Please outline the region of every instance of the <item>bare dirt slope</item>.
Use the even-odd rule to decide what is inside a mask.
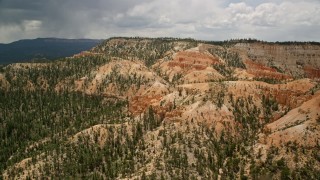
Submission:
[[[320,113],[320,92],[318,92],[309,100],[305,102],[300,106],[288,112],[287,114],[276,121],[267,125],[266,124],[266,129],[269,133],[266,140],[268,145],[272,144],[276,146],[282,145],[287,143],[291,141],[291,142],[295,142],[302,146],[309,147],[314,147],[319,145],[320,133],[319,129]]]

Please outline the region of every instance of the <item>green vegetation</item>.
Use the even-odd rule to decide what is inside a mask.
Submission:
[[[238,43],[259,43],[270,44],[287,45],[320,45],[320,43],[319,42],[311,41],[307,41],[303,42],[299,41],[286,41],[278,42],[280,41],[273,42],[269,42],[261,40],[260,40],[253,38],[246,38],[242,39],[233,39],[222,41],[202,41],[209,44],[224,46],[230,46],[234,45]]]
[[[49,138],[52,144],[48,147],[40,147],[50,152],[52,147],[59,146],[59,138],[69,136],[81,130],[100,123],[112,123],[121,122],[124,117],[122,113],[122,109],[127,103],[119,101],[115,103],[108,102],[103,104],[103,98],[99,96],[88,96],[78,93],[67,93],[69,92],[58,93],[51,91],[34,91],[30,92],[26,91],[15,91],[5,92],[0,90],[0,107],[1,111],[0,122],[1,152],[1,169],[32,155],[33,151],[25,153],[18,149],[24,149],[30,145],[44,139]],[[14,158],[7,161],[14,154]]]
[[[272,97],[267,97],[264,95],[262,95],[262,104],[264,108],[264,117],[266,120],[266,122],[270,122],[268,121],[270,120],[272,116],[272,112],[277,111],[279,110],[279,106],[277,101]]]
[[[246,67],[244,63],[243,63],[241,58],[237,52],[233,52],[227,49],[229,48],[225,47],[223,48],[219,48],[209,49],[209,52],[212,54],[218,55],[221,58],[225,60],[227,66],[232,67],[234,67],[246,69]]]
[[[222,75],[226,77],[228,80],[233,79],[232,74],[233,76],[233,72],[232,68],[229,67],[223,64],[214,64],[213,67],[215,69]]]
[[[187,44],[183,49],[188,49],[197,46],[197,41],[190,39],[165,38],[157,38],[153,39],[149,38],[140,38],[124,38],[119,40],[118,38],[112,38],[105,42],[94,48],[94,52],[103,53],[107,56],[114,57],[119,57],[124,59],[131,60],[138,59],[143,61],[147,67],[152,66],[155,62],[157,60],[165,57],[165,53],[174,48],[175,42],[180,41],[184,42]]]
[[[274,78],[262,77],[256,77],[252,79],[256,81],[261,81],[271,84],[280,84],[284,81],[280,80]]]

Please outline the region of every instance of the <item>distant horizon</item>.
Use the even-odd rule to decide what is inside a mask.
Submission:
[[[213,40],[218,41],[237,38],[252,38],[270,42],[281,41],[320,41],[320,0],[314,0],[299,1],[295,0],[196,0],[137,0],[133,1],[129,0],[111,1],[113,0],[94,0],[90,1],[80,0],[72,0],[64,1],[60,0],[32,1],[10,0],[0,0],[0,42],[5,43],[16,41],[20,39],[33,39],[39,37],[56,37],[77,39],[81,38],[92,39],[106,39],[117,36],[177,37],[183,38],[188,37],[201,40]]]
[[[211,42],[216,42],[235,41],[239,41],[243,40],[252,41],[256,41],[270,43],[283,43],[290,42],[295,43],[293,42],[304,43],[320,43],[320,41],[302,41],[296,40],[280,41],[268,41],[260,39],[252,38],[234,38],[221,40],[217,40],[211,39],[213,40],[207,40],[199,39],[188,37],[156,37],[138,36],[112,36],[114,37],[109,37],[104,39],[86,38],[73,38],[53,37],[41,37],[33,38],[19,39],[14,41],[8,42],[0,42],[0,44],[6,45],[7,44],[15,43],[15,42],[32,40],[43,39],[48,39],[67,40],[87,40],[100,41],[104,41],[109,39],[118,38],[130,38],[134,39],[135,38],[139,38],[144,39],[144,38],[148,39],[167,38],[186,39],[191,39],[196,41]]]
[[[38,37],[36,38],[32,38],[20,39],[6,43],[2,42],[0,42],[0,44],[9,44],[21,41],[35,40],[40,39],[50,39],[54,40],[52,39],[63,40],[87,40],[102,41],[106,39],[98,39],[82,38],[68,38],[52,37]]]

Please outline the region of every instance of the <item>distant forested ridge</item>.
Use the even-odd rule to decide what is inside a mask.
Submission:
[[[0,64],[8,64],[18,62],[22,62],[34,60],[40,61],[47,60],[51,60],[59,58],[71,56],[78,53],[82,51],[88,50],[100,43],[103,40],[89,39],[70,39],[48,38],[36,38],[38,39],[22,40],[17,41],[7,44],[0,44]]]

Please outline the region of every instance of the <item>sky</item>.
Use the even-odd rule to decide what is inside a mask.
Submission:
[[[113,36],[170,37],[191,38],[203,40],[225,40],[239,38],[253,38],[268,41],[320,41],[320,0],[246,0],[242,1],[238,0],[0,0],[0,43],[7,43],[21,39],[31,39],[39,37],[78,38],[106,39]]]

